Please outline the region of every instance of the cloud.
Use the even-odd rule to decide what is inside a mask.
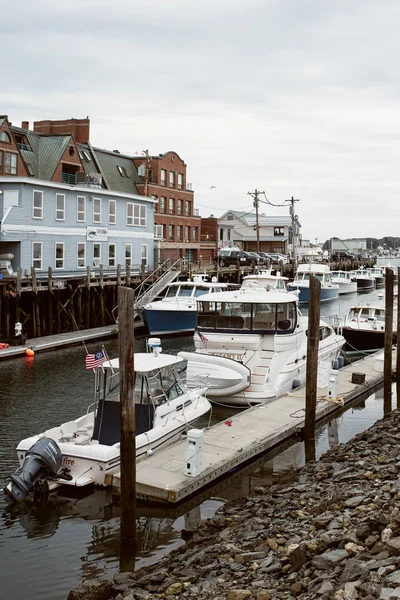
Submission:
[[[262,188],[275,204],[293,195],[301,200],[296,206],[305,237],[322,239],[334,236],[394,235],[398,209],[399,117],[398,104],[400,89],[397,62],[400,44],[397,30],[400,14],[400,5],[394,0],[352,0],[203,0],[200,4],[179,0],[149,0],[145,3],[133,3],[127,0],[58,3],[22,0],[9,6],[0,26],[4,47],[12,48],[2,66],[1,109],[13,121],[91,116],[91,140],[98,146],[133,152],[148,148],[153,155],[174,148],[188,163],[188,179],[193,181],[197,206],[206,217],[217,198],[220,212],[249,205],[247,191]],[[268,215],[286,210],[265,206]]]

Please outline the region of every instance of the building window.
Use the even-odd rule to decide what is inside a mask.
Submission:
[[[101,199],[99,198],[93,198],[93,222],[96,223],[101,223]]]
[[[108,218],[109,224],[116,224],[116,201],[114,200],[109,200],[109,220]]]
[[[55,244],[55,268],[58,269],[64,269],[64,244],[63,242],[59,242]]]
[[[94,243],[93,246],[93,267],[99,267],[99,266],[101,263],[101,244],[99,243]]]
[[[193,242],[197,242],[198,240],[198,228],[199,227],[195,226],[193,228],[192,234],[193,232]]]
[[[182,190],[183,188],[184,183],[183,178],[183,174],[179,173],[178,176],[178,189]]]
[[[80,222],[84,222],[85,220],[86,196],[78,196],[77,199],[77,221]]]
[[[182,227],[181,225],[177,225],[176,229],[176,233],[177,241],[181,241],[182,239]]]
[[[17,155],[12,153],[6,152],[5,171],[6,174],[10,174],[15,175],[17,174]]]
[[[171,215],[175,214],[175,200],[172,198],[170,198],[169,201],[169,211],[168,211]]]
[[[0,134],[0,142],[5,143],[10,143],[11,141],[9,134],[5,131],[1,131]]]
[[[168,240],[170,241],[174,241],[174,225],[168,225]]]
[[[0,151],[0,174],[4,173],[3,172],[3,153],[4,152]]]
[[[187,216],[191,216],[191,202],[189,201],[185,201],[185,215]]]
[[[280,236],[284,235],[284,227],[274,227],[274,236]]]
[[[166,186],[167,171],[165,169],[161,169],[160,178],[160,183],[162,186]]]
[[[223,239],[223,231],[224,231],[221,227],[219,230],[219,237],[220,241],[223,241],[224,237]]]
[[[65,219],[65,195],[63,194],[56,194],[56,220],[64,221]]]
[[[165,213],[165,197],[160,197],[159,200],[159,212],[161,213]]]
[[[174,188],[175,186],[175,172],[171,171],[169,173],[169,186],[170,188]]]
[[[129,177],[129,176],[125,167],[117,165],[117,168],[121,177]]]
[[[43,192],[41,191],[34,190],[33,193],[33,202],[32,217],[38,219],[43,219]]]
[[[189,226],[185,226],[185,240],[183,241],[187,242],[190,242],[190,228]]]
[[[125,244],[125,264],[127,265],[131,265],[132,263],[132,244]]]
[[[178,198],[177,205],[177,214],[179,215],[183,215],[183,200],[179,199]]]
[[[108,249],[108,266],[111,267],[115,267],[116,265],[116,245],[114,244],[109,244]]]
[[[143,264],[146,266],[148,266],[148,245],[146,244],[142,244],[141,247],[141,264]]]
[[[127,225],[142,226],[146,226],[146,206],[141,204],[127,203],[127,207],[126,222]]]
[[[32,266],[37,270],[42,270],[42,242],[33,242],[32,245]]]
[[[86,244],[84,243],[78,243],[77,246],[77,268],[85,268],[86,260]]]

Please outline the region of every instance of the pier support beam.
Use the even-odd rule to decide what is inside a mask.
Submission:
[[[385,282],[385,324],[384,347],[384,415],[388,415],[392,410],[392,357],[393,335],[393,287],[394,273],[392,269],[387,267],[386,269]]]
[[[319,335],[320,311],[320,298],[321,282],[314,276],[310,276],[309,289],[308,331],[307,348],[306,377],[306,399],[305,422],[304,433],[306,462],[314,461],[316,459],[315,440],[316,410],[317,383],[318,361]]]

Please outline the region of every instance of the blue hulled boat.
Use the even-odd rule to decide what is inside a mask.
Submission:
[[[299,303],[309,303],[309,284],[311,275],[315,276],[321,283],[320,302],[332,300],[338,297],[339,293],[339,285],[332,283],[330,267],[326,264],[310,263],[299,265],[293,282],[288,285],[288,290],[292,292],[297,291],[299,294]]]

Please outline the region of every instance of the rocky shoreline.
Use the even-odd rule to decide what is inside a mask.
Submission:
[[[117,573],[113,582],[88,582],[70,593],[68,600],[148,600],[177,598],[191,600],[309,600],[374,599],[391,600],[400,597],[400,411],[395,411],[349,442],[330,450],[317,462],[311,463],[294,473],[290,481],[277,483],[267,488],[256,488],[251,496],[225,504],[212,519],[202,521],[194,531],[181,533],[188,542],[167,556],[159,563],[132,573]]]

